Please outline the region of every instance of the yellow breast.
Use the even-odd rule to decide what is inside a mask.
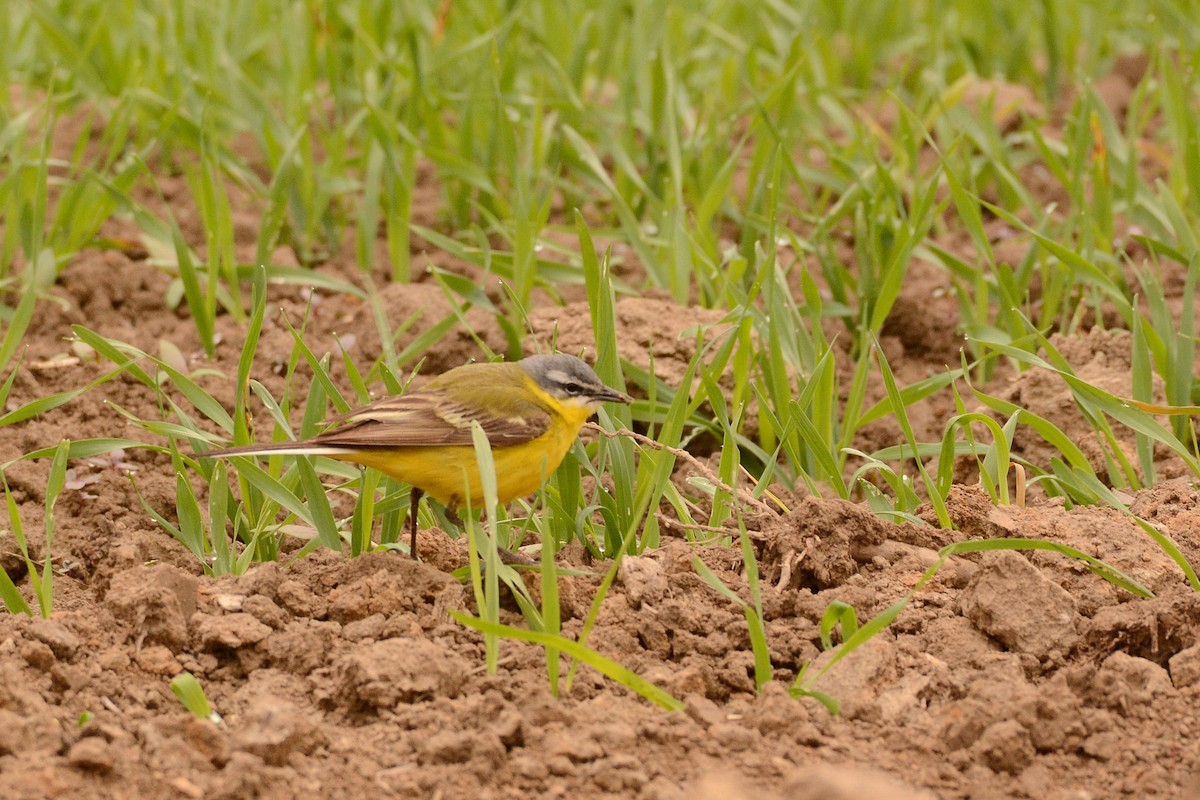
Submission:
[[[469,496],[472,507],[479,508],[483,505],[482,487],[474,448],[466,446],[422,446],[350,452],[341,459],[372,467],[399,481],[419,488],[443,504],[452,507],[463,504]],[[587,408],[559,403],[547,397],[548,406],[554,410],[549,428],[540,436],[527,442],[493,449],[498,500],[503,503],[534,493],[558,467],[591,413]]]

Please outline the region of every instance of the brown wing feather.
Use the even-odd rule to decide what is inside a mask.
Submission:
[[[493,447],[523,443],[540,435],[549,429],[551,414],[527,390],[523,370],[518,375],[510,370],[479,369],[485,367],[515,368],[514,364],[474,365],[468,373],[456,377],[452,399],[443,376],[416,392],[380,400],[347,415],[342,425],[313,438],[311,445],[358,448],[472,445],[471,420],[478,420]],[[463,400],[464,396],[486,398],[487,408],[481,403]]]

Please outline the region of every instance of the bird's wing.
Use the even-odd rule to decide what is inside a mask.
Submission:
[[[341,425],[312,439],[312,445],[357,448],[404,447],[451,445],[472,446],[471,421],[478,420],[493,447],[524,443],[543,434],[550,426],[551,414],[530,394],[522,379],[512,383],[495,380],[491,380],[456,382],[451,393],[445,385],[435,382],[416,392],[380,400],[344,417]]]

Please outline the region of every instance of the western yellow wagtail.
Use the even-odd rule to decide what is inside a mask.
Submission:
[[[467,500],[477,509],[484,502],[470,423],[478,420],[493,449],[498,500],[503,503],[535,492],[560,463],[584,424],[604,402],[630,403],[630,396],[606,386],[586,363],[571,355],[532,355],[514,363],[475,363],[452,369],[413,392],[383,399],[334,420],[337,426],[307,441],[241,446],[203,454],[214,457],[287,454],[324,456],[368,466],[412,487],[410,515],[410,556],[417,559],[417,512],[420,499],[426,493],[451,509]]]

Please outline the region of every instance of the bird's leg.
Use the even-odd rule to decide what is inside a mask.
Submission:
[[[413,485],[410,494],[410,555],[412,559],[418,560],[417,544],[418,514],[419,504],[424,492]]]

